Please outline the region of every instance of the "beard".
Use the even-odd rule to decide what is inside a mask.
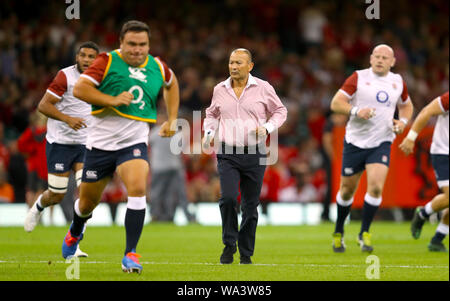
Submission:
[[[76,66],[78,71],[80,72],[78,73],[83,73],[83,69],[82,71],[80,64],[77,62],[76,61]]]

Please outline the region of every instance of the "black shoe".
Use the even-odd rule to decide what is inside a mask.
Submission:
[[[235,245],[233,246],[225,246],[225,247],[220,258],[220,263],[223,264],[229,264],[233,263],[233,256],[235,252],[236,254],[237,249]]]
[[[411,233],[414,239],[418,239],[420,236],[422,229],[423,226],[425,222],[425,218],[424,220],[420,215],[420,209],[423,207],[417,207],[414,213],[413,220],[412,218],[410,229],[411,229]]]
[[[252,264],[252,262],[250,256],[240,256],[240,264]]]
[[[448,251],[445,246],[442,242],[434,242],[432,240],[428,246],[429,251],[434,252],[448,252]]]

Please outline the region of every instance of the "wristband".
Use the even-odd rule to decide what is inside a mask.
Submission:
[[[272,123],[268,122],[264,124],[263,123],[263,127],[265,127],[267,132],[267,135],[274,131],[275,130],[275,126]]]
[[[359,110],[360,109],[356,106],[353,106],[350,111],[350,115],[353,116],[357,116],[357,114]]]
[[[408,119],[406,118],[401,118],[398,120],[402,122],[406,125],[408,124]]]
[[[408,139],[414,142],[416,139],[418,135],[418,133],[411,129],[406,137]]]
[[[209,137],[210,137],[214,136],[215,132],[215,131],[211,129],[207,129],[209,130],[205,131],[205,135]]]

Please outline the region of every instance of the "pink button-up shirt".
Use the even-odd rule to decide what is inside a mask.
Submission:
[[[267,129],[268,133],[272,132],[283,124],[287,116],[287,110],[277,95],[273,87],[266,81],[264,81],[249,74],[247,84],[242,93],[239,99],[237,97],[231,85],[231,77],[215,86],[210,107],[206,108],[206,116],[203,126],[206,135],[214,136],[218,128],[218,135],[219,141],[224,142],[229,145],[239,146],[254,145],[260,142],[261,138],[257,139],[254,132],[256,128],[263,126]]]

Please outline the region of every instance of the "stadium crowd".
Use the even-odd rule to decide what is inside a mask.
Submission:
[[[39,101],[58,70],[74,63],[74,53],[79,43],[90,40],[100,45],[103,52],[116,49],[120,26],[125,20],[134,19],[145,21],[151,28],[151,54],[162,58],[177,73],[180,84],[180,117],[193,121],[192,111],[204,111],[210,103],[214,86],[228,77],[227,61],[232,48],[243,47],[251,50],[256,63],[252,74],[270,82],[288,109],[288,119],[279,132],[279,161],[267,169],[261,196],[262,202],[322,202],[328,198],[327,172],[330,168],[329,140],[324,137],[335,126],[346,122],[330,115],[329,105],[332,97],[353,70],[366,68],[371,49],[382,42],[392,46],[397,60],[394,72],[401,74],[407,83],[416,113],[430,100],[448,90],[449,55],[448,2],[435,0],[426,2],[417,0],[381,1],[381,20],[367,20],[365,13],[367,5],[364,1],[297,1],[280,0],[172,1],[130,2],[114,0],[99,3],[94,0],[81,1],[81,20],[68,20],[65,16],[66,4],[62,1],[45,4],[41,1],[9,1],[0,3],[0,202],[31,202],[47,176],[42,124],[34,112]],[[215,157],[205,154],[197,155],[184,155],[187,196],[190,202],[214,202],[218,200],[219,188]],[[119,181],[113,181],[106,190],[103,200],[114,203],[122,201],[125,195]],[[200,125],[193,123],[192,130],[200,130]]]

